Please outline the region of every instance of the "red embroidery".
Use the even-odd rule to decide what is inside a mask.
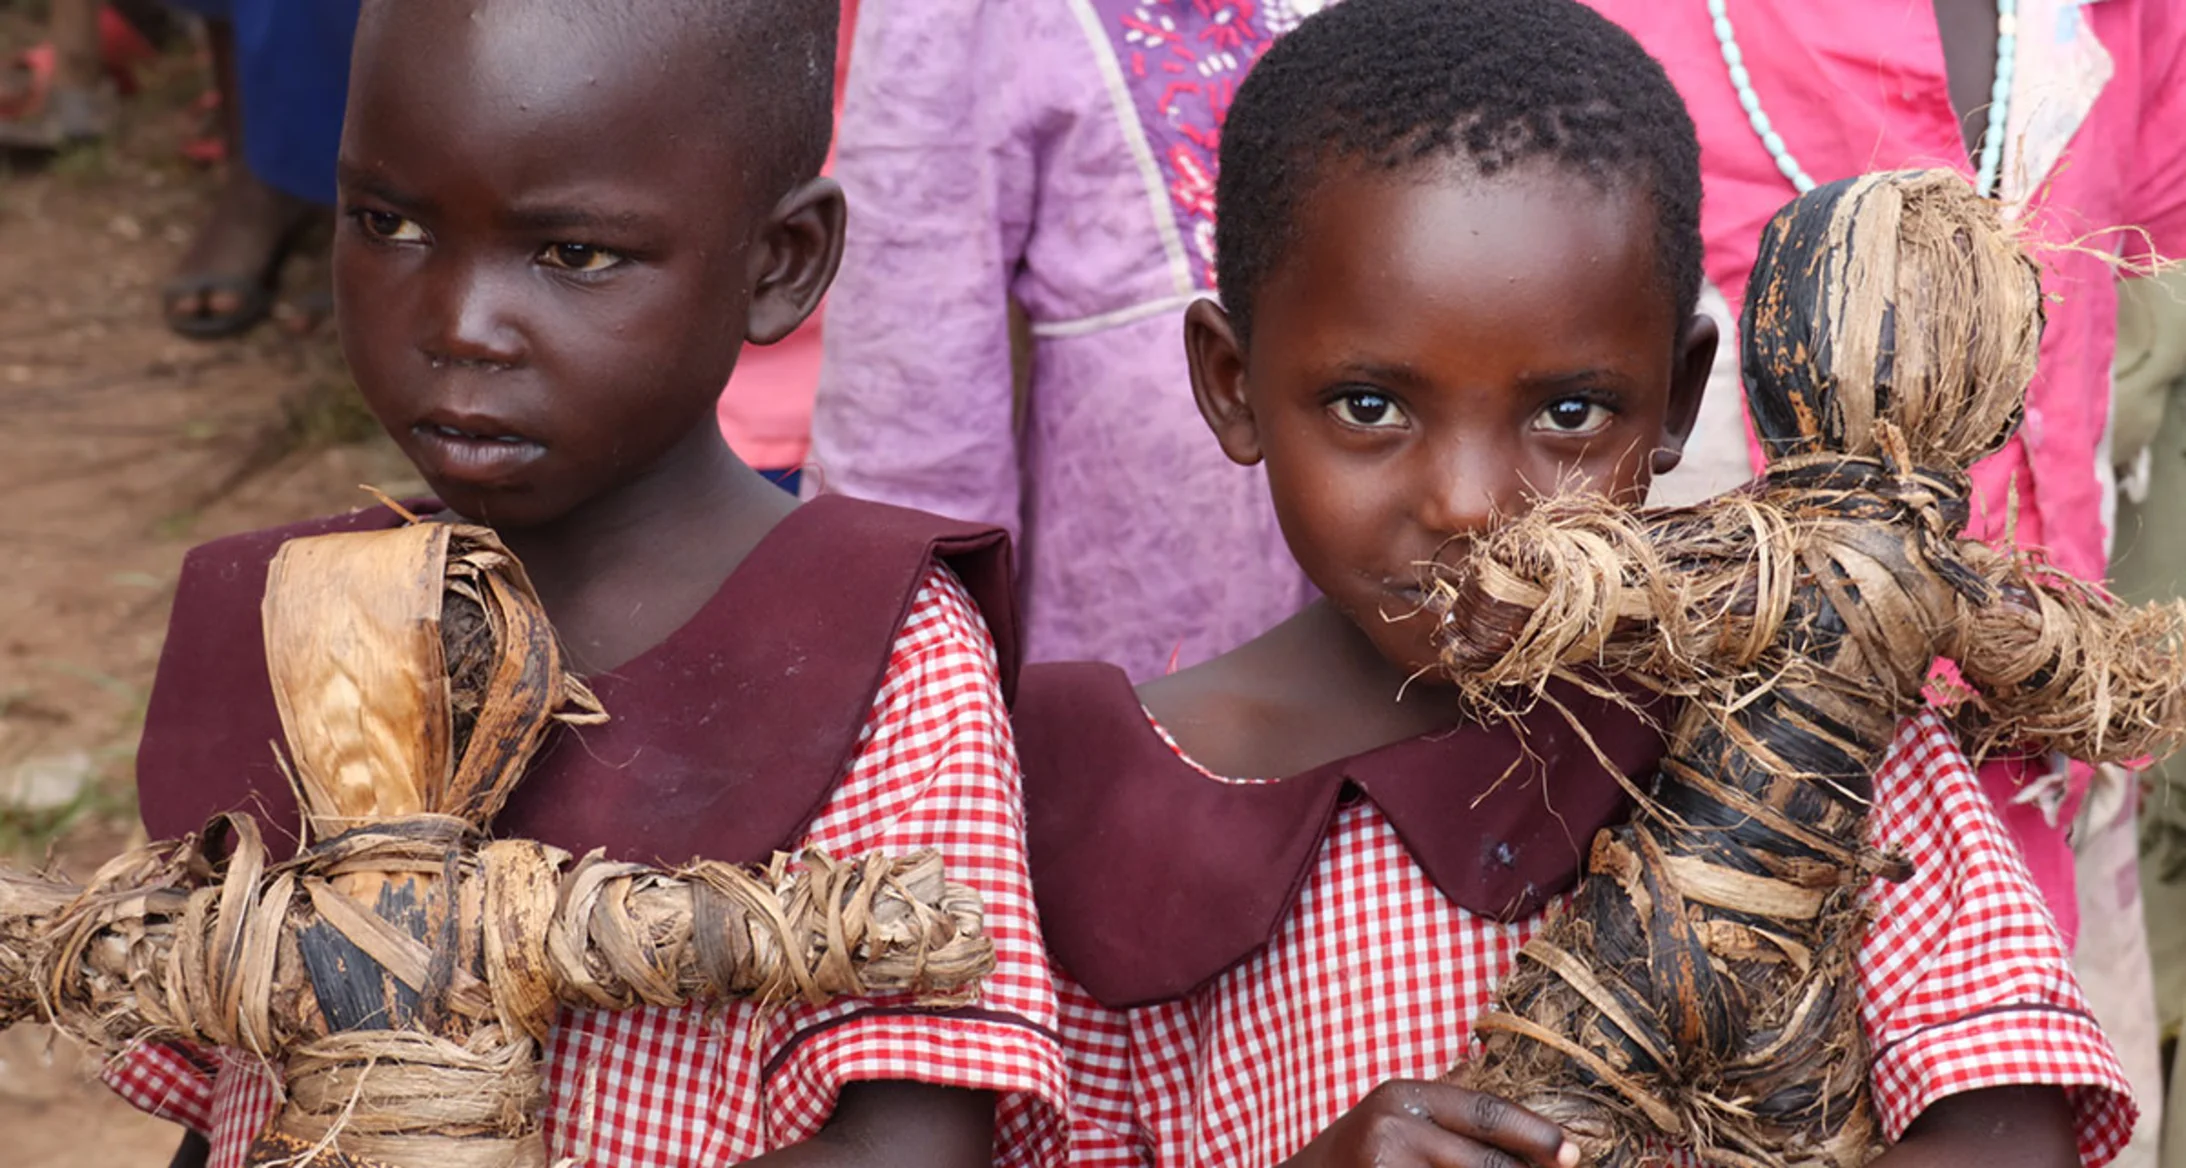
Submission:
[[[1154,156],[1161,168],[1196,282],[1203,288],[1214,287],[1214,195],[1221,125],[1242,78],[1276,37],[1329,0],[1094,0],[1125,67],[1126,81]]]

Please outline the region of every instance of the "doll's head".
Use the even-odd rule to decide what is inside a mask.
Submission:
[[[1802,195],[1776,214],[1764,233],[1741,319],[1743,377],[1751,415],[1771,459],[1807,454],[1875,455],[1879,420],[1889,420],[1903,433],[1915,463],[1960,469],[2001,447],[2018,425],[2037,357],[2043,321],[2039,275],[1992,201],[1980,198],[1961,176],[1946,170],[1886,172],[1835,182]]]

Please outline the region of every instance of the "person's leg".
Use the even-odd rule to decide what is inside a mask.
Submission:
[[[231,336],[253,325],[267,314],[282,263],[302,232],[324,217],[334,198],[333,178],[358,0],[232,0],[224,20],[209,20],[213,58],[231,131],[229,176],[210,216],[165,294],[168,321],[179,333],[203,339]]]
[[[55,53],[52,83],[56,90],[72,89],[89,92],[99,84],[102,67],[100,25],[102,0],[51,0],[48,31]]]
[[[2077,870],[2080,926],[2072,962],[2093,1013],[2113,1044],[2142,1112],[2128,1143],[2113,1162],[2116,1168],[2157,1168],[2162,1104],[2162,1067],[2139,867],[2136,815],[2138,777],[2120,767],[2100,767],[2075,827],[2072,846]]]
[[[21,52],[0,67],[0,149],[43,155],[105,136],[114,121],[114,93],[131,91],[134,66],[156,51],[144,33],[99,0],[50,0],[46,42]]]

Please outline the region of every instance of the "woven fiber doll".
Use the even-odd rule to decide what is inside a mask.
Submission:
[[[1924,859],[1868,836],[1871,778],[1902,721],[1920,709],[1937,658],[1955,665],[1948,716],[1973,757],[1999,750],[2055,751],[2090,761],[2126,761],[2171,748],[2186,727],[2186,614],[2179,607],[2131,609],[2045,567],[2038,555],[1965,541],[1969,464],[2001,445],[2018,424],[2043,322],[2038,275],[1990,204],[1949,171],[1885,173],[1823,186],[1788,205],[1767,228],[1741,324],[1748,405],[1771,462],[1753,487],[1695,507],[1635,513],[1595,494],[1560,495],[1484,535],[1442,577],[1446,669],[1481,706],[1510,708],[1512,688],[1536,694],[1550,678],[1626,677],[1679,699],[1663,757],[1631,823],[1600,832],[1571,910],[1531,940],[1478,1029],[1486,1049],[1458,1080],[1520,1103],[1576,1132],[1598,1163],[1641,1163],[1666,1135],[1712,1163],[1860,1165],[1878,1149],[1852,965],[1864,923],[1858,895],[1872,878],[1901,879]]]
[[[934,853],[836,863],[820,853],[758,869],[705,860],[669,870],[485,834],[553,724],[598,725],[607,718],[586,686],[563,671],[559,647],[520,568],[488,530],[424,522],[394,529],[330,534],[288,542],[274,560],[263,609],[268,666],[309,828],[309,847],[272,864],[254,817],[226,813],[201,835],[139,849],[107,864],[85,888],[0,873],[0,1023],[36,1016],[110,1054],[147,1039],[233,1048],[282,1068],[286,1102],[251,1150],[251,1162],[406,1167],[545,1165],[540,1123],[546,1085],[538,1051],[561,1007],[613,1010],[748,998],[764,1004],[894,991],[964,1001],[994,964],[975,892],[944,881]]]

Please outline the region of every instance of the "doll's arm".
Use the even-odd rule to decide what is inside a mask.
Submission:
[[[1965,547],[1967,563],[1997,586],[1998,598],[1992,605],[1964,604],[1960,643],[1951,654],[1974,693],[1953,715],[1976,756],[1996,748],[2058,752],[2086,762],[2127,762],[2177,749],[2186,719],[2186,602],[2128,607],[2098,590],[2048,570],[2029,558],[1970,544]]]
[[[1435,601],[1442,613],[1443,663],[1463,689],[1483,693],[1507,686],[1536,689],[1562,670],[1582,669],[1607,675],[1628,675],[1666,689],[1735,675],[1750,667],[1768,645],[1789,592],[1770,583],[1790,567],[1787,556],[1772,562],[1756,549],[1782,549],[1779,515],[1734,495],[1697,506],[1636,513],[1599,494],[1558,495],[1483,535],[1436,574]]]

